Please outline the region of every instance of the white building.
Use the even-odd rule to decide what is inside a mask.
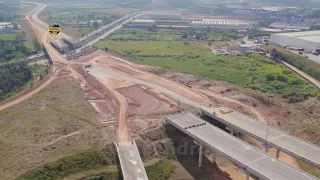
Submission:
[[[254,28],[255,24],[253,22],[237,20],[219,19],[204,19],[201,21],[193,21],[188,25],[192,28],[199,29],[206,29],[204,28],[210,27],[216,29],[232,29],[236,30],[249,29]]]
[[[156,24],[155,20],[150,20],[140,19],[136,19],[138,20],[134,20],[129,23],[125,25],[125,27],[132,28],[146,28],[153,27],[155,24],[156,26]]]
[[[168,14],[156,13],[154,14],[150,14],[149,17],[150,19],[157,20],[181,20],[181,15],[179,14]]]
[[[320,31],[306,31],[304,32],[285,33],[273,34],[271,35],[270,42],[282,45],[291,46],[298,48],[304,48],[305,50],[312,51],[317,50],[315,49],[320,48]]]
[[[12,23],[10,22],[0,22],[0,33],[11,33],[13,31],[14,27]]]

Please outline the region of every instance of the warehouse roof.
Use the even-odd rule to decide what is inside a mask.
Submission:
[[[243,25],[247,25],[251,24],[249,22],[239,21],[221,21],[217,20],[217,21],[212,20],[208,21],[205,20],[201,21],[192,21],[191,24],[200,25],[220,25],[235,26]]]
[[[0,22],[0,26],[5,26],[13,24],[10,22]]]
[[[63,48],[68,47],[68,43],[67,45],[62,39],[59,39],[59,40],[52,42],[52,46],[53,45],[57,48]]]
[[[156,20],[152,20],[140,19],[135,19],[137,20],[133,20],[132,23],[154,23],[155,21]]]
[[[289,33],[285,33],[273,34],[277,36],[281,36],[292,37],[297,38],[310,41],[315,42],[320,42],[320,31],[307,31],[303,32],[297,32]]]

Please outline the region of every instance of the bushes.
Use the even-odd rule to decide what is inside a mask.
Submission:
[[[92,152],[90,153],[86,153],[75,156],[71,156],[63,158],[55,162],[51,163],[48,164],[38,168],[35,170],[31,171],[20,177],[17,179],[28,180],[40,180],[44,179],[48,180],[53,179],[61,179],[66,176],[72,173],[77,172],[81,170],[85,170],[89,169],[103,165],[107,165],[109,164],[105,157],[101,154],[97,152]]]
[[[26,83],[32,79],[32,73],[28,65],[24,62],[19,62],[15,63],[10,63],[6,65],[1,66],[0,69],[0,100],[3,100],[6,96],[7,94],[11,92],[16,91]]]

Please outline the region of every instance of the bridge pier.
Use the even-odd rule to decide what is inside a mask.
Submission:
[[[216,160],[217,154],[216,152],[213,152],[213,164],[216,164]]]
[[[201,167],[202,165],[202,157],[203,149],[203,145],[200,144],[199,147],[199,159],[198,166]]]
[[[249,172],[245,172],[246,176],[246,180],[249,180],[250,176],[250,173]]]
[[[278,149],[277,148],[276,154],[276,158],[279,158],[280,154],[280,150]]]

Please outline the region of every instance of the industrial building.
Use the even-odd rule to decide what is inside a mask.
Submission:
[[[75,49],[80,48],[83,44],[81,41],[75,38],[70,37],[62,40],[64,41],[64,42],[69,45],[69,49]]]
[[[255,23],[246,21],[234,20],[230,20],[224,19],[226,20],[214,19],[204,19],[201,21],[192,21],[189,25],[190,28],[199,29],[204,29],[210,27],[216,29],[223,29],[221,30],[230,29],[238,30],[245,29],[250,29],[255,27]]]
[[[156,25],[156,21],[154,20],[136,19],[138,20],[134,20],[125,25],[125,27],[130,28],[145,28],[154,27],[152,26]]]
[[[308,51],[313,51],[320,47],[320,31],[308,31],[304,32],[285,33],[273,34],[272,33],[270,40],[270,42],[285,46],[292,46],[298,48],[302,48]]]
[[[52,42],[51,41],[51,45],[60,53],[63,54],[69,51],[70,49],[68,44],[64,42],[64,41],[63,39],[59,39],[59,40]]]
[[[10,22],[0,22],[0,34],[3,33],[11,33],[13,31],[14,27],[12,23]]]
[[[181,14],[167,14],[158,13],[154,14],[150,14],[149,17],[150,19],[157,20],[181,20],[182,18],[181,19]]]

